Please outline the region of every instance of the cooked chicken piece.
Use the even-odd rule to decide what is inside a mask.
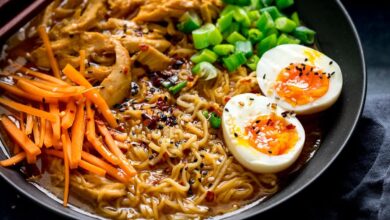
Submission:
[[[111,39],[112,43],[115,45],[116,61],[115,65],[112,68],[112,72],[105,78],[101,84],[102,88],[101,87],[100,91],[103,97],[106,101],[109,106],[113,106],[113,105],[122,101],[129,94],[130,84],[132,77],[130,70],[131,62],[129,54],[125,47],[123,47],[119,41],[115,39]]]
[[[135,53],[139,51],[142,45],[149,45],[153,47],[162,52],[164,52],[171,46],[170,42],[164,39],[149,39],[145,37],[128,36],[124,36],[119,39],[120,41],[123,45],[131,54]]]
[[[108,0],[108,3],[111,10],[111,12],[110,14],[114,17],[123,17],[133,12],[144,0]]]
[[[79,33],[83,31],[87,30],[95,26],[99,20],[100,18],[104,16],[105,7],[104,6],[104,0],[91,0],[87,6],[85,10],[79,18],[65,27],[63,28],[63,32],[72,34],[75,33]]]
[[[148,45],[145,45],[138,55],[137,57],[137,61],[146,66],[152,71],[161,71],[167,68],[171,62],[171,59],[153,47]]]

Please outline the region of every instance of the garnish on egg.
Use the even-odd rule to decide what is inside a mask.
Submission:
[[[322,111],[333,105],[337,100],[341,93],[343,81],[342,74],[339,65],[333,60],[322,53],[311,48],[299,45],[287,44],[278,46],[266,52],[262,57],[259,62],[257,70],[257,78],[262,92],[265,95],[276,100],[277,104],[286,109],[294,111],[298,114],[310,114]],[[267,78],[262,77],[266,72]]]

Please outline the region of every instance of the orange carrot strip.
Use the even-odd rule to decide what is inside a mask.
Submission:
[[[17,145],[15,145],[13,149],[13,153],[16,154],[20,153],[21,151],[20,147]]]
[[[46,120],[42,118],[40,118],[40,132],[39,143],[38,147],[42,148],[43,144],[44,144],[44,140],[46,135],[45,136],[46,132]],[[42,106],[41,108],[43,109]]]
[[[23,133],[25,133],[25,128],[26,130],[25,126],[24,117],[24,113],[22,112],[20,112],[20,117],[19,121],[20,123],[20,127]]]
[[[56,120],[56,116],[48,112],[34,108],[33,107],[18,103],[8,99],[2,98],[0,96],[0,103],[9,107],[15,110],[29,114],[46,119],[52,122],[55,122]]]
[[[68,202],[69,192],[70,179],[69,162],[69,157],[67,156],[67,152],[69,152],[70,142],[69,135],[68,135],[65,133],[61,135],[61,139],[63,143],[63,150],[62,155],[64,159],[64,183],[64,189],[63,200],[63,204],[66,208]]]
[[[56,116],[56,121],[51,123],[52,125],[52,129],[53,139],[54,139],[53,143],[58,143],[61,138],[61,122],[59,114],[59,105],[57,104],[49,104],[49,109],[50,113],[51,113]]]
[[[100,176],[104,176],[106,173],[106,171],[102,168],[91,163],[87,162],[83,160],[80,160],[79,165],[82,168],[92,173],[96,174]],[[49,155],[64,159],[64,153],[58,150],[53,150],[49,149],[51,150],[46,150],[45,153]],[[63,134],[62,137],[64,136]]]
[[[15,75],[11,77],[19,81],[20,80],[21,80],[28,83],[33,85],[41,89],[46,90],[51,92],[60,93],[72,93],[81,94],[86,88],[82,86],[66,86],[51,84],[47,82],[43,81],[35,80],[31,80],[24,77],[16,76]]]
[[[70,168],[75,169],[73,168],[77,168],[78,164],[81,159],[81,153],[83,145],[84,135],[85,131],[85,127],[84,108],[85,104],[86,103],[82,102],[77,106],[76,116],[75,117],[74,123],[72,127],[72,136],[71,141],[72,139],[71,149],[71,153],[72,157],[70,157]]]
[[[26,118],[26,123],[25,134],[28,135],[32,133],[34,123],[33,118],[33,116],[28,114]]]
[[[136,174],[136,170],[133,167],[127,160],[125,156],[115,142],[105,125],[101,123],[102,124],[98,123],[98,128],[101,134],[104,136],[106,144],[107,144],[111,152],[114,152],[112,153],[120,159],[119,167],[124,170],[125,173],[130,176],[130,177],[135,175]]]
[[[100,176],[105,176],[106,172],[105,170],[99,167],[85,161],[81,160],[80,159],[79,166],[82,168],[90,172]]]
[[[127,183],[129,181],[129,177],[123,172],[122,171],[115,168],[106,162],[99,158],[93,155],[86,152],[82,151],[82,158],[86,161],[99,167],[107,171],[107,174],[113,177],[123,183]]]
[[[85,96],[94,103],[103,115],[111,127],[117,127],[118,125],[115,118],[106,102],[100,94],[96,89],[92,89],[87,92],[84,93]],[[68,64],[63,70],[63,73],[72,81],[78,84],[87,88],[87,89],[92,88],[94,88],[92,86],[75,68]]]
[[[94,117],[94,112],[91,108],[91,104],[89,100],[88,99],[86,103],[87,121],[87,128],[86,135],[88,140],[99,154],[105,159],[109,162],[114,165],[116,165],[119,163],[119,159],[114,155],[100,142],[96,136],[95,126]]]
[[[46,124],[45,129],[46,129],[45,131],[44,142],[43,140],[44,145],[48,148],[53,146],[53,132],[51,122],[47,121],[46,120],[45,126]]]
[[[65,115],[62,119],[61,123],[61,127],[66,129],[70,128],[73,124],[77,107],[74,101],[72,100],[68,102],[66,106]]]
[[[25,152],[21,152],[7,159],[0,161],[0,166],[4,167],[11,166],[15,165],[20,162],[26,158],[26,154]]]
[[[60,72],[58,64],[54,56],[54,55],[50,42],[49,38],[47,34],[44,26],[39,26],[38,28],[38,32],[40,36],[43,41],[44,45],[46,49],[50,64],[52,70],[55,77],[60,78]]]
[[[18,145],[20,145],[26,153],[26,155],[28,163],[33,164],[36,162],[36,156],[40,154],[41,150],[26,136],[23,132],[16,127],[16,126],[7,116],[3,115],[1,118],[1,121],[5,129]]]
[[[80,74],[83,76],[85,76],[85,67],[86,51],[84,50],[80,50],[79,55],[80,53]]]
[[[77,96],[81,94],[81,92],[77,93],[63,93],[48,91],[40,88],[27,81],[29,80],[21,79],[19,80],[18,80],[16,85],[21,89],[29,93],[34,95],[38,95],[51,98],[57,98],[64,97]]]
[[[15,66],[20,71],[28,75],[30,75],[49,82],[54,83],[59,85],[68,86],[69,84],[62,80],[52,76],[45,73],[38,72],[25,67],[20,65],[16,63],[14,63],[13,66]]]
[[[24,98],[34,101],[39,102],[44,102],[48,103],[57,102],[57,100],[65,101],[68,99],[66,98],[58,98],[60,99],[52,98],[45,98],[42,96],[38,95],[34,95],[27,93],[24,91],[15,86],[7,84],[3,82],[0,82],[0,88],[14,95]]]
[[[33,131],[34,143],[38,146],[39,146],[40,140],[40,136],[41,136],[40,134],[39,125],[38,121],[36,121],[33,126]],[[37,120],[37,118],[34,119]]]

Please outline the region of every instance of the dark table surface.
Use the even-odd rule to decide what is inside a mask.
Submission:
[[[351,184],[359,184],[356,180],[356,176],[352,177],[346,173],[348,170],[340,169],[340,166],[345,166],[345,159],[358,163],[363,158],[372,155],[364,149],[356,149],[356,146],[362,146],[367,137],[362,136],[360,131],[352,139],[340,156],[330,168],[318,179],[312,184],[296,196],[279,206],[259,216],[263,219],[278,219],[284,217],[304,219],[375,219],[379,218],[376,213],[368,212],[364,210],[366,206],[358,203],[343,203],[346,192],[346,189],[351,188]],[[350,14],[358,30],[364,49],[367,67],[368,77],[368,88],[367,101],[373,99],[379,95],[390,94],[390,50],[390,20],[389,1],[372,0],[369,2],[365,1],[341,0]],[[39,206],[26,198],[5,182],[4,180],[0,179],[0,219],[62,219],[61,217]],[[364,116],[357,128],[361,130],[367,129],[369,124]],[[364,170],[358,175],[364,175],[370,168],[373,165],[369,163],[364,167],[358,167]],[[378,185],[379,192],[382,186]]]

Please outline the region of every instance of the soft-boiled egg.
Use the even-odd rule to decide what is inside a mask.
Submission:
[[[255,172],[264,173],[273,173],[281,171],[287,168],[296,161],[303,147],[305,139],[305,132],[301,124],[292,112],[284,110],[280,107],[270,98],[257,94],[252,94],[248,93],[235,96],[229,100],[224,109],[222,117],[222,124],[224,139],[227,146],[237,160],[245,167]]]
[[[317,50],[299,45],[287,44],[278,46],[266,52],[260,60],[257,66],[257,77],[259,85],[264,95],[275,99],[280,106],[288,110],[292,110],[299,114],[310,114],[322,111],[328,108],[336,102],[341,92],[343,80],[341,71],[339,65],[333,60]]]

